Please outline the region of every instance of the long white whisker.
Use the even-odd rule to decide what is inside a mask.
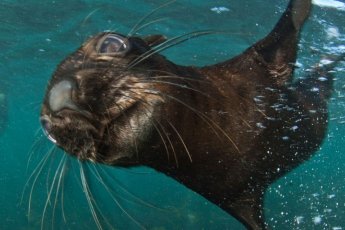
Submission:
[[[30,164],[32,160],[32,158],[34,155],[36,148],[41,147],[42,142],[44,142],[43,136],[42,135],[39,137],[37,137],[31,148],[29,152],[29,155],[26,168],[26,172],[28,171]],[[40,127],[35,133],[34,137],[38,136],[38,132],[40,131]]]
[[[100,168],[101,172],[104,174],[116,183],[116,188],[118,188],[120,189],[128,195],[133,199],[135,200],[133,201],[139,202],[139,204],[152,208],[162,211],[164,211],[166,210],[155,206],[154,205],[147,202],[146,202],[135,195],[126,189],[124,185],[122,183],[107,172],[101,167]],[[126,201],[131,202],[130,200],[120,196],[118,197]],[[93,166],[96,167],[97,165]],[[99,171],[98,174],[100,174]],[[111,189],[110,187],[109,190]]]
[[[49,154],[46,154],[45,157],[43,157],[34,169],[28,178],[25,184],[23,189],[20,203],[22,204],[24,197],[25,192],[27,187],[28,187],[28,185],[32,178],[44,163],[49,157]],[[30,170],[28,168],[29,167],[27,164],[27,167],[26,171]],[[51,149],[51,152],[54,147],[54,145]]]
[[[47,209],[48,205],[49,205],[52,193],[53,190],[57,181],[57,178],[62,167],[65,159],[66,155],[63,155],[57,168],[51,184],[50,188],[48,192],[47,199],[44,206],[43,213],[41,219],[41,230],[45,229],[44,228],[44,222]],[[52,222],[54,221],[53,219]]]
[[[228,134],[217,124],[211,119],[207,117],[207,116],[202,113],[198,111],[194,108],[180,100],[170,95],[166,94],[165,95],[166,97],[171,98],[171,99],[176,101],[190,109],[194,112],[205,121],[209,124],[211,123],[210,127],[212,127],[216,128],[220,131],[221,131],[224,136],[228,139],[233,146],[238,152],[238,153],[242,153],[241,152],[236,144]],[[218,135],[216,131],[215,133]]]
[[[55,146],[54,145],[51,149],[42,160],[34,171],[29,178],[28,181],[29,182],[35,173],[37,174],[36,175],[32,184],[32,186],[30,190],[29,200],[28,209],[28,216],[32,215],[31,214],[31,207],[33,191],[37,182],[38,179],[46,163],[51,155],[55,150]],[[37,171],[37,173],[35,172]]]
[[[186,85],[183,85],[176,83],[164,81],[154,80],[141,80],[141,82],[148,83],[152,82],[153,83],[160,83],[174,86],[184,89],[186,89],[199,93],[204,96],[209,98],[211,96],[209,95],[204,93],[199,90],[192,88]]]
[[[198,37],[205,35],[213,34],[217,32],[218,31],[209,30],[205,30],[203,31],[198,31],[176,36],[158,45],[153,49],[149,50],[136,58],[127,66],[127,69],[130,69],[138,64],[143,61],[155,54],[172,47],[185,41]]]
[[[169,121],[167,121],[168,123],[177,135],[183,145],[190,160],[191,163],[192,161],[192,157],[182,137],[174,125]]]
[[[159,129],[155,123],[156,122],[162,130],[168,140],[169,143],[173,152],[177,168],[178,166],[178,161],[176,153],[173,145],[163,126],[158,120],[154,119],[154,121],[151,121],[152,124],[155,128],[157,132],[158,132],[165,147],[168,159],[168,160],[170,159],[170,155],[169,152],[168,147],[164,138],[162,134],[159,130]],[[134,99],[139,101],[143,103],[144,105],[150,105],[147,102],[139,98],[135,97]],[[129,90],[131,92],[137,95],[138,95],[136,92]],[[124,97],[128,97],[128,98],[132,99],[134,98],[124,95]],[[146,106],[144,107],[148,108]],[[132,87],[131,89],[133,89]]]
[[[67,223],[67,221],[65,213],[65,207],[64,202],[65,204],[64,200],[65,194],[64,196],[65,192],[64,193],[65,189],[65,179],[64,181],[65,176],[63,174],[62,178],[61,187],[61,206],[62,218],[65,223]]]
[[[177,0],[172,0],[174,1],[170,1],[166,3],[165,3],[154,9],[139,20],[133,27],[130,31],[129,30],[128,36],[132,36],[134,34],[140,29],[137,28],[140,28],[140,24],[142,23],[148,18],[156,12],[161,9],[171,4]]]
[[[109,188],[104,182],[97,169],[95,167],[94,173],[96,173],[96,178],[104,187],[115,203],[126,216],[133,221],[136,225],[142,229],[146,229],[143,225],[136,220],[135,219],[135,218],[128,213],[124,208],[113,194],[112,192]]]
[[[182,80],[187,82],[192,81],[196,82],[200,82],[204,84],[213,85],[209,82],[208,82],[204,79],[197,79],[189,77],[183,76],[183,77],[176,75],[173,74],[165,71],[157,71],[153,70],[153,71],[158,72],[162,72],[162,74],[168,74],[166,75],[150,76],[149,79],[175,79]]]
[[[82,26],[80,27],[84,26],[88,19],[92,17],[91,16],[97,12],[98,11],[102,9],[100,8],[98,8],[94,10],[87,15],[83,20],[80,26]]]
[[[170,159],[170,153],[166,142],[161,132],[155,123],[157,122],[158,123],[155,118],[154,121],[151,122],[155,129],[158,133],[162,141],[166,151],[167,155],[168,162]],[[162,129],[163,133],[164,131],[160,124],[158,124]],[[165,134],[167,135],[166,132]]]
[[[63,163],[63,165],[60,171],[58,180],[56,188],[55,198],[53,210],[52,221],[52,229],[54,229],[53,223],[54,225],[55,214],[57,203],[58,198],[60,193],[60,189],[63,189],[62,185],[64,174],[65,176],[66,165],[66,161],[67,155],[64,154],[62,159]],[[62,190],[61,191],[62,193]]]
[[[154,20],[150,22],[146,23],[139,27],[134,31],[133,32],[132,34],[135,34],[139,31],[155,23],[161,22],[166,20],[170,18],[160,18],[155,20]]]
[[[67,221],[64,209],[64,183],[65,175],[67,168],[66,164],[69,163],[69,158],[67,158],[64,165],[64,171],[62,176],[61,177],[61,208],[62,216],[65,224],[66,222],[67,224]]]
[[[98,229],[101,230],[103,229],[97,214],[95,209],[93,200],[90,189],[87,183],[83,167],[83,164],[79,161],[78,161],[80,168],[79,166],[80,174],[80,178],[82,183],[82,187],[84,192],[92,215]]]

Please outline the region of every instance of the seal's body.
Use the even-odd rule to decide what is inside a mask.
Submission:
[[[157,53],[170,43],[163,36],[135,37],[112,33],[102,33],[92,38],[60,64],[49,84],[41,113],[42,126],[50,139],[64,150],[80,159],[112,165],[128,167],[140,165],[146,165],[170,176],[208,199],[234,216],[250,229],[265,229],[262,208],[263,194],[268,185],[310,157],[323,141],[327,124],[327,101],[332,89],[332,78],[325,75],[321,78],[322,70],[316,70],[303,80],[292,83],[292,76],[296,57],[298,37],[302,25],[309,13],[311,0],[291,0],[287,9],[271,33],[238,56],[222,63],[201,68],[178,66]]]

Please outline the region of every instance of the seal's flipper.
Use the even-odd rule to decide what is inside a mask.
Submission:
[[[228,71],[225,74],[227,78],[230,75],[238,75],[241,77],[254,77],[253,74],[258,74],[261,78],[263,73],[271,77],[278,85],[282,85],[291,79],[296,59],[298,39],[301,28],[304,22],[308,16],[311,8],[311,0],[291,0],[287,8],[274,28],[267,36],[250,47],[243,53],[234,58],[224,62],[202,68],[200,70],[206,74],[209,72],[214,73],[218,69],[223,76],[222,69],[237,69],[236,73]],[[255,73],[251,70],[255,69]]]
[[[271,73],[277,80],[279,84],[283,84],[290,79],[294,68],[294,64],[296,60],[297,46],[300,29],[309,14],[311,6],[311,0],[291,0],[287,8],[274,28],[265,38],[255,44],[250,48],[251,52],[255,52],[261,56],[263,60],[269,67]]]
[[[229,212],[239,220],[245,225],[247,229],[259,230],[266,229],[267,227],[264,221],[264,215],[262,207],[263,207],[263,196],[264,192],[261,191],[256,193],[242,194],[242,197],[235,200],[230,203],[229,208]]]

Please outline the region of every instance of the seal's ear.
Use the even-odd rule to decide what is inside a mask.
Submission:
[[[143,38],[143,39],[147,44],[148,46],[153,47],[158,45],[166,41],[167,39],[168,38],[163,35],[150,35]]]

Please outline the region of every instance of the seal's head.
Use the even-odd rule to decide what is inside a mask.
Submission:
[[[128,37],[115,33],[102,33],[92,38],[60,64],[49,84],[42,108],[40,120],[46,135],[55,143],[66,151],[82,160],[87,160],[109,164],[118,163],[124,160],[124,164],[135,164],[133,156],[141,145],[141,141],[150,134],[152,124],[151,120],[156,107],[164,100],[157,92],[157,86],[147,79],[152,78],[159,69],[169,69],[163,57],[152,52],[151,47],[165,40],[161,35],[151,36],[144,39],[133,37]]]

